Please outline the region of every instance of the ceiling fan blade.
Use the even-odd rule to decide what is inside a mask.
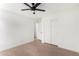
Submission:
[[[36,8],[37,7],[42,3],[36,3],[34,7]]]
[[[22,11],[29,10],[31,9],[21,9]]]
[[[25,3],[24,4],[31,8],[31,6],[29,4]]]
[[[36,9],[36,10],[45,12],[45,10],[40,9]]]

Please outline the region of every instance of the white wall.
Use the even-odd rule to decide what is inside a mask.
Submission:
[[[65,8],[63,6],[62,10],[63,8],[62,12],[59,13],[57,18],[58,20],[55,25],[55,40],[57,44],[58,45],[64,48],[70,49],[71,50],[78,51],[79,53],[79,46],[78,48],[79,42],[79,6],[73,6],[75,7],[70,6],[70,9],[67,5]],[[67,7],[68,7],[68,8],[67,9]]]
[[[39,35],[43,35],[40,37],[43,39],[40,39],[44,42],[46,42],[50,43],[55,44],[63,48],[69,49],[75,51],[79,52],[79,46],[78,48],[79,42],[79,4],[47,4],[50,5],[52,11],[48,11],[50,12],[50,14],[48,13],[49,16],[45,17],[43,17],[43,19],[41,20],[43,20],[40,24],[42,23],[41,27],[44,27],[40,29],[42,33]],[[53,21],[52,24],[52,32],[51,29],[51,22],[50,24],[51,21],[49,20],[55,20],[57,21]]]
[[[33,30],[34,24],[32,19],[21,15],[17,13],[16,13],[6,10],[2,9],[4,10],[0,10],[0,51],[6,50],[7,49],[12,48],[19,45],[27,43],[34,40],[33,39],[34,35],[33,37],[34,31]]]

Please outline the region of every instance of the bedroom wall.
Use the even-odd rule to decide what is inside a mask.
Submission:
[[[51,7],[47,7],[52,9],[50,10],[47,9],[47,16],[46,16],[42,18],[42,22],[41,23],[40,22],[41,27],[44,27],[40,29],[41,31],[42,32],[38,32],[41,34],[37,36],[41,37],[39,38],[43,38],[41,39],[43,43],[49,43],[58,45],[60,47],[74,51],[75,51],[79,52],[79,46],[78,48],[79,42],[79,4],[47,4]],[[53,24],[49,23],[52,22],[50,20],[54,21],[51,23]],[[52,28],[51,27],[52,24]],[[50,30],[52,29],[52,31]],[[41,24],[42,23],[42,26]],[[40,36],[41,35],[43,36]]]
[[[64,6],[62,7],[61,8],[61,13],[60,11],[57,15],[57,21],[55,25],[55,40],[56,44],[60,46],[61,47],[75,51],[79,52],[79,46],[78,48],[79,42],[79,4],[71,4],[73,5],[69,4],[71,5],[65,5],[65,8]]]
[[[33,37],[34,31],[33,30],[34,24],[32,19],[28,17],[23,16],[17,13],[9,11],[9,10],[4,9],[0,9],[0,51],[1,51],[11,48],[15,47],[19,45],[27,43],[34,40],[33,39],[34,35]]]

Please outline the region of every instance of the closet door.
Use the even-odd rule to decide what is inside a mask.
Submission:
[[[42,19],[42,42],[44,43],[48,43],[53,44],[54,40],[54,31],[55,33],[54,28],[55,23],[52,21],[53,19],[48,18],[50,19],[46,18],[44,19]]]

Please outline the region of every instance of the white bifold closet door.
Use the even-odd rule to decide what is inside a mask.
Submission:
[[[54,37],[55,33],[55,29],[54,31],[55,27],[55,21],[52,21],[55,19],[49,18],[45,18],[43,19],[42,19],[40,23],[37,23],[37,28],[36,26],[37,31],[37,35],[38,39],[39,39],[43,42],[41,43],[48,43],[52,44],[55,43],[55,35]]]

